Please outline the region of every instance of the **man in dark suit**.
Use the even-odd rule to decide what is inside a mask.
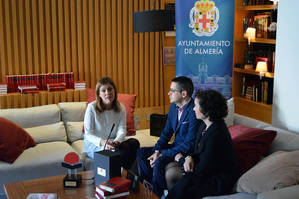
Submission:
[[[192,151],[195,141],[197,130],[200,122],[197,120],[193,111],[194,103],[192,96],[194,88],[193,85],[192,80],[183,76],[173,78],[168,93],[171,103],[166,124],[166,125],[159,139],[154,147],[145,147],[141,148],[137,151],[137,155],[140,177],[152,183],[154,193],[161,197],[163,190],[167,188],[165,180],[165,167],[169,162],[174,161],[174,156],[179,153],[186,155]],[[171,145],[169,142],[174,134],[175,137],[174,141]]]
[[[174,163],[169,163],[173,166],[166,165],[170,169],[166,169],[166,178],[168,186],[169,186],[171,181],[177,181],[171,183],[175,185],[167,188],[169,188],[169,193],[166,198],[169,199],[175,199],[192,198],[197,199],[208,196],[229,194],[231,191],[239,175],[239,168],[236,155],[230,134],[223,118],[227,116],[227,107],[226,100],[218,91],[212,90],[207,90],[205,91],[197,91],[195,98],[195,104],[194,111],[197,118],[202,120],[203,122],[199,128],[194,151],[189,155],[184,157],[182,154],[178,154],[174,157],[178,164],[177,168]],[[185,173],[183,174],[181,167],[182,166]],[[175,180],[170,178],[176,178]]]

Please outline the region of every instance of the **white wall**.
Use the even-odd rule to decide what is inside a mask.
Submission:
[[[274,97],[273,101],[272,124],[275,126],[287,129],[291,131],[299,133],[299,9],[299,0],[280,0],[278,7],[278,19],[276,45],[276,58],[274,82]]]

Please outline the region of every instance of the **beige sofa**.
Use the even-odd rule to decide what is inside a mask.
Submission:
[[[0,117],[4,117],[15,122],[26,130],[30,134],[37,144],[36,146],[25,150],[16,160],[13,164],[0,161],[0,199],[5,196],[3,184],[11,182],[57,175],[66,173],[66,169],[61,166],[64,156],[69,152],[75,152],[81,154],[83,139],[82,129],[84,116],[86,107],[86,102],[67,102],[62,103],[29,108],[13,109],[0,109]],[[270,154],[278,150],[293,151],[299,149],[299,135],[282,129],[275,128],[268,124],[246,117],[233,113],[233,109],[230,109],[230,113],[227,121],[234,125],[241,124],[250,127],[255,127],[265,129],[275,129],[278,133],[268,153]],[[256,194],[243,193],[237,193],[228,196],[208,197],[204,199],[261,199],[296,198],[299,194],[299,185],[295,185],[268,192]],[[153,146],[156,142],[158,138],[149,135],[149,129],[137,131],[135,136],[140,142],[142,146]],[[86,170],[92,167],[90,160],[86,161],[84,156],[80,155],[81,159],[85,164]]]
[[[92,167],[90,160],[84,162],[84,156],[81,155],[83,139],[82,129],[86,106],[86,102],[69,102],[63,103],[28,108],[8,109],[0,109],[0,117],[4,117],[16,123],[27,131],[38,145],[27,149],[11,164],[6,162],[0,161],[0,198],[3,199],[5,194],[3,184],[10,182],[19,181],[57,175],[64,174],[68,171],[60,165],[65,155],[70,152],[80,153],[81,161],[87,164],[83,166],[88,170]],[[152,146],[158,138],[157,137],[149,136],[149,130],[138,130],[136,137],[140,142],[142,146]]]

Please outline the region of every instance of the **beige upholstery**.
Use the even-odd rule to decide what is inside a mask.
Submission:
[[[0,109],[0,117],[3,117],[16,123],[20,126],[24,128],[28,128],[38,126],[56,123],[61,121],[60,116],[60,111],[57,105],[55,104],[50,104],[52,105],[47,105],[28,108],[24,108],[4,109]]]
[[[84,121],[84,117],[87,103],[85,102],[63,102],[58,104],[59,107],[61,112],[62,121],[66,124],[66,122],[73,122]]]
[[[84,135],[84,132],[83,134],[82,130],[84,123],[85,122],[81,121],[79,122],[67,122],[66,125],[66,129],[68,140],[68,142],[73,142],[78,140],[83,139]]]
[[[29,128],[25,128],[25,130],[29,133],[36,143],[36,144],[48,142],[59,141],[64,141],[64,143],[67,139],[67,137],[65,129],[63,122],[59,122],[57,123],[46,125]]]

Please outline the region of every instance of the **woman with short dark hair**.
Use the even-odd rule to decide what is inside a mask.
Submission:
[[[201,119],[204,123],[199,127],[194,152],[184,158],[182,154],[178,154],[174,157],[177,162],[170,163],[166,168],[166,179],[169,190],[169,194],[165,197],[168,199],[201,198],[207,196],[230,194],[239,174],[239,169],[235,152],[230,134],[223,118],[228,114],[226,100],[220,92],[213,90],[205,90],[203,91],[197,91],[195,97],[195,101],[194,111],[197,119]]]

